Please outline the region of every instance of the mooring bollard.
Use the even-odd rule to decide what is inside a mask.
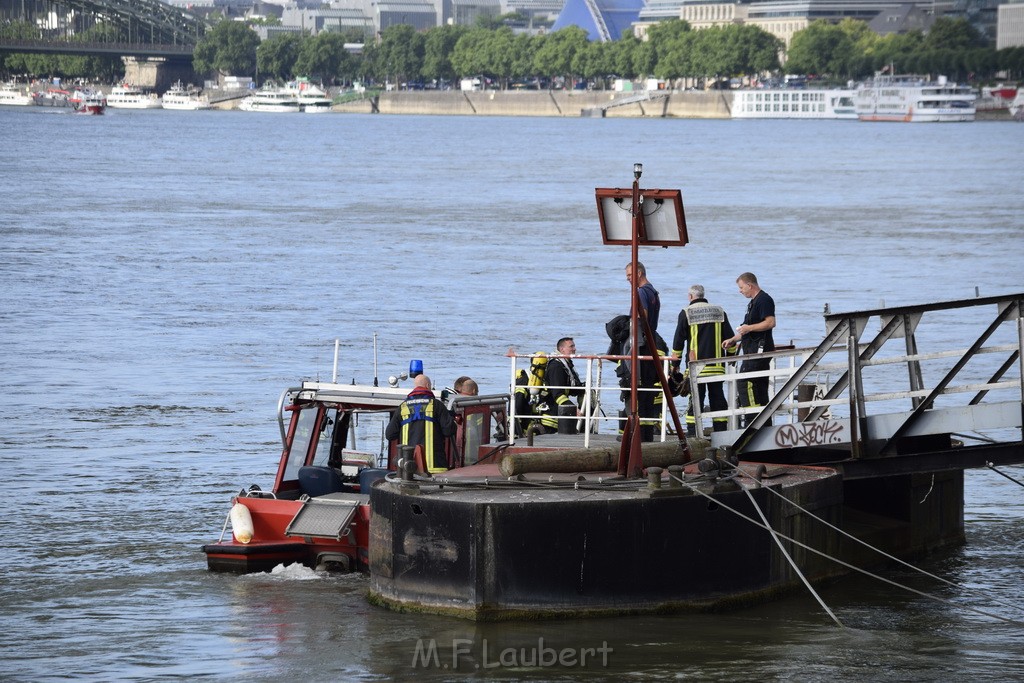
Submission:
[[[647,467],[648,484],[648,488],[653,489],[661,489],[661,477],[663,470],[659,467]]]
[[[669,488],[681,488],[682,486],[681,480],[683,479],[684,467],[680,465],[672,465],[668,467],[669,476],[668,485]]]
[[[400,458],[398,463],[400,478],[404,481],[412,481],[413,479],[416,467],[414,457],[415,447],[408,445],[399,446]]]

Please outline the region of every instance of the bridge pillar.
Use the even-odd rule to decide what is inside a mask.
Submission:
[[[194,78],[194,73],[190,63],[169,62],[164,58],[155,57],[145,58],[126,56],[121,58],[125,65],[125,82],[142,88],[149,89],[162,93],[169,89],[177,81],[192,82]]]

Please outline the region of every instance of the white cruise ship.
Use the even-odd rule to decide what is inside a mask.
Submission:
[[[106,99],[108,107],[130,109],[153,109],[162,107],[160,99],[155,93],[146,93],[136,86],[126,85],[113,87]]]
[[[977,95],[969,86],[949,83],[944,75],[931,82],[926,77],[914,75],[894,75],[876,74],[875,78],[862,84],[857,88],[854,99],[858,119],[862,121],[941,122],[967,122],[975,120]]]
[[[211,108],[211,103],[206,95],[201,94],[199,90],[190,85],[186,86],[179,80],[162,97],[161,104],[164,109],[181,110],[202,110]]]
[[[244,98],[238,105],[238,110],[253,112],[272,112],[277,113],[300,112],[300,106],[297,89],[288,88],[269,88],[264,88]]]
[[[830,89],[767,88],[763,89],[741,90],[733,91],[732,118],[843,119],[857,119],[853,101],[854,91],[845,89]]]

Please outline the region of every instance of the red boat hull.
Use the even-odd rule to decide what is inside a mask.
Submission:
[[[347,534],[338,539],[288,536],[285,531],[303,506],[301,501],[251,497],[238,497],[232,500],[248,508],[253,524],[253,539],[248,543],[242,543],[234,538],[203,546],[210,570],[243,573],[268,571],[281,564],[299,563],[312,568],[325,563],[340,565],[347,570],[368,571],[368,552],[370,507],[368,503],[357,507]]]

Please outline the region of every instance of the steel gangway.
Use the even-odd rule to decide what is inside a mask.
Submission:
[[[743,459],[787,463],[842,463],[846,477],[974,467],[1024,462],[1024,382],[1024,293],[836,313],[824,311],[825,336],[816,347],[790,347],[760,354],[690,362],[687,367],[691,398],[699,395],[699,385],[723,381],[728,409],[713,412],[693,401],[694,422],[715,447],[730,449]],[[576,420],[585,446],[605,427],[594,423],[622,421],[609,406],[618,407],[620,388],[616,382],[602,382],[602,372],[624,358],[612,356],[575,356],[583,383],[580,416],[557,416],[558,420]],[[745,380],[768,377],[771,395],[767,406],[745,407],[737,399]],[[660,439],[673,438],[667,407],[661,401]],[[760,358],[772,361],[769,370],[743,372],[743,361]],[[725,363],[725,375],[701,376],[701,368],[711,363]],[[707,429],[715,418],[725,418],[725,431]],[[688,398],[676,398],[682,413]],[[512,357],[512,380],[516,373],[516,357]],[[667,376],[671,359],[663,359]]]

